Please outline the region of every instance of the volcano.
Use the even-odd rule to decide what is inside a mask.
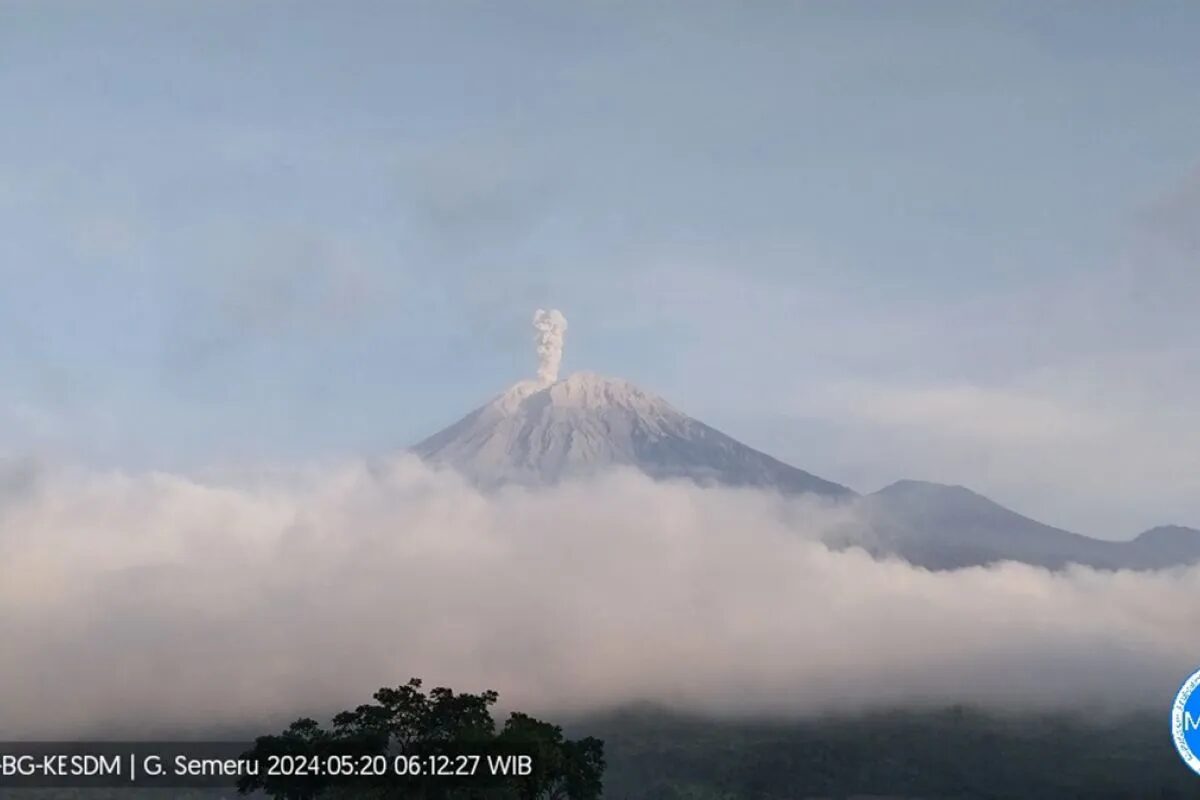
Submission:
[[[635,469],[655,479],[681,479],[704,485],[757,488],[792,495],[812,494],[843,501],[856,512],[857,528],[831,546],[858,546],[879,557],[896,557],[929,569],[954,569],[1012,560],[1056,570],[1075,564],[1102,569],[1160,569],[1200,562],[1200,530],[1175,526],[1156,527],[1128,541],[1107,541],[1048,526],[1010,510],[964,487],[904,480],[866,496],[773,458],[679,411],[662,398],[627,381],[584,372],[557,379],[567,321],[560,312],[539,310],[534,318],[539,366],[536,380],[521,381],[450,426],[412,447],[428,463],[453,468],[484,489],[508,485],[545,486],[618,468]]]
[[[790,494],[811,493],[834,497],[853,497],[852,490],[777,460],[677,410],[664,399],[623,380],[582,372],[552,383],[522,381],[452,425],[417,444],[413,450],[429,463],[453,467],[484,488],[503,484],[548,485],[618,467],[634,468],[656,479],[687,479],[697,483],[771,489]]]

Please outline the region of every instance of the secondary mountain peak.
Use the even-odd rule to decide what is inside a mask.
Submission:
[[[1162,525],[1150,529],[1143,532],[1136,537],[1137,541],[1161,543],[1175,543],[1191,545],[1200,545],[1200,530],[1188,527],[1176,525]]]
[[[1043,524],[1009,509],[965,487],[904,479],[861,499],[861,505],[873,537],[870,550],[899,556],[910,562],[935,569],[957,568],[1011,560],[1056,569],[1075,564],[1104,569],[1156,569],[1200,561],[1200,531],[1171,525],[1152,529],[1129,541],[1112,541],[1093,538]]]
[[[943,497],[956,496],[964,498],[977,498],[991,502],[981,495],[963,486],[910,479],[901,479],[877,491],[875,495],[897,497],[905,496],[914,497],[929,496],[927,497],[939,496]]]

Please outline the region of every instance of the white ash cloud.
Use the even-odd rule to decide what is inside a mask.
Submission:
[[[539,363],[537,374],[539,382],[546,384],[554,383],[557,379],[562,357],[567,322],[563,314],[556,309],[549,310],[539,309],[534,313],[533,324],[536,332],[535,341]]]
[[[209,482],[176,475],[52,471],[10,482],[0,499],[0,671],[0,738],[53,737],[148,726],[164,729],[246,724],[355,705],[376,688],[415,676],[464,690],[497,689],[506,705],[537,713],[581,711],[649,698],[698,711],[798,715],[829,711],[967,703],[1000,710],[1094,707],[1165,709],[1177,681],[1195,667],[1194,635],[1200,630],[1200,568],[1150,574],[1047,571],[1015,564],[940,573],[871,559],[859,551],[832,552],[817,541],[825,532],[854,522],[849,510],[746,491],[660,484],[629,472],[549,489],[483,493],[407,457],[380,464],[350,463]]]

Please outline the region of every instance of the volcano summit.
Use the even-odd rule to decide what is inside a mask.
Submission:
[[[548,384],[525,380],[449,427],[419,443],[413,450],[427,461],[453,467],[483,487],[511,483],[545,486],[567,478],[591,475],[612,467],[633,467],[657,479],[684,478],[704,484],[769,488],[789,493],[811,492],[831,496],[852,496],[851,490],[776,460],[680,412],[661,398],[624,381],[585,372]]]
[[[568,478],[592,475],[613,467],[635,468],[657,479],[683,478],[706,484],[767,488],[789,493],[809,492],[836,497],[854,496],[851,490],[796,468],[749,447],[675,409],[667,401],[628,382],[589,373],[576,373],[562,380],[556,379],[567,322],[558,311],[538,311],[534,319],[539,362],[538,380],[521,381],[454,424],[417,444],[413,450],[428,462],[452,467],[482,486],[491,487],[503,484],[548,485]]]

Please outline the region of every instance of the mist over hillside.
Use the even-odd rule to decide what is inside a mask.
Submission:
[[[1072,708],[1161,709],[1195,658],[1183,631],[1200,629],[1200,609],[1178,600],[1200,589],[1200,568],[1141,573],[1070,568],[1057,572],[1014,563],[936,573],[856,549],[832,550],[822,540],[856,521],[854,508],[829,499],[653,480],[631,469],[547,487],[479,490],[450,470],[435,470],[408,456],[385,462],[356,462],[205,479],[165,474],[29,469],[11,482],[0,517],[0,604],[9,611],[0,619],[0,671],[23,689],[0,697],[3,735],[52,736],[88,731],[233,725],[320,707],[340,708],[399,675],[419,674],[440,685],[495,688],[517,707],[539,713],[597,710],[641,699],[709,714],[803,716],[832,711],[934,707],[956,703],[1006,711]]]

